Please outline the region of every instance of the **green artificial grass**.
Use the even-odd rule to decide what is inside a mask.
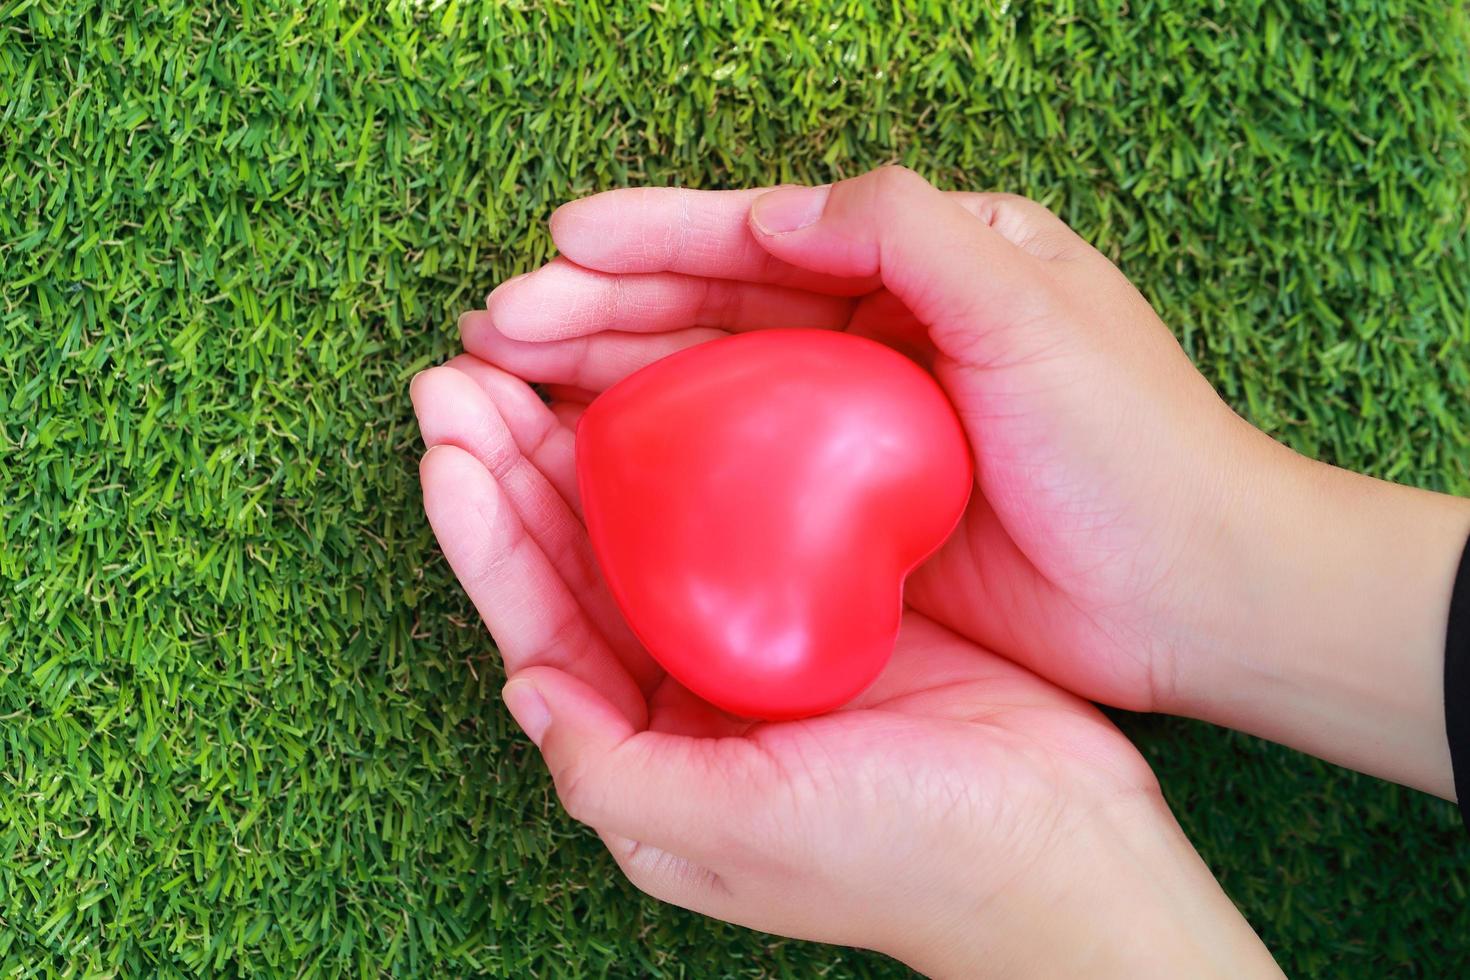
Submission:
[[[495,652],[439,555],[420,509],[408,377],[456,351],[455,317],[497,281],[549,257],[545,220],[558,203],[599,188],[646,183],[718,187],[833,178],[899,160],[948,187],[1002,188],[1040,197],[1124,267],[1239,411],[1296,448],[1336,463],[1435,489],[1470,492],[1470,121],[1466,10],[1441,0],[1106,2],[740,3],[328,3],[0,0],[0,976],[903,976],[881,956],[762,936],[655,904],[622,882],[595,838],[560,814],[539,761],[501,711]],[[1125,717],[1206,859],[1291,975],[1445,977],[1470,972],[1470,845],[1448,805],[1243,737],[1168,718]]]

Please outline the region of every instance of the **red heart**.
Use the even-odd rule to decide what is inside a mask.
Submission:
[[[877,343],[834,331],[766,330],[724,338],[685,350],[645,367],[596,398],[576,429],[576,468],[591,541],[612,593],[636,635],[675,679],[709,702],[741,716],[784,720],[828,711],[854,698],[876,678],[890,656],[900,623],[902,580],[953,531],[968,501],[973,473],[967,441],[953,409],[934,380],[910,360]]]

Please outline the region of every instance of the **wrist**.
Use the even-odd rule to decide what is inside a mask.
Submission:
[[[1236,495],[1209,578],[1218,585],[1190,649],[1179,652],[1177,698],[1168,710],[1257,734],[1340,764],[1444,796],[1453,794],[1443,722],[1443,644],[1449,597],[1457,562],[1470,530],[1470,501],[1380,481],[1307,459],[1263,437],[1258,456],[1240,471],[1252,474]]]
[[[933,977],[1177,976],[1280,977],[1274,961],[1190,844],[1160,796],[1149,794],[1081,813],[1059,836],[1065,842],[1050,853],[1042,866],[1029,868],[1003,896],[951,925],[947,939],[924,939],[922,950],[894,953],[914,968]]]

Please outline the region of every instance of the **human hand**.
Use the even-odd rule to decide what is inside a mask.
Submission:
[[[1179,832],[1142,757],[1096,709],[916,612],[907,613],[892,661],[874,686],[848,707],[820,718],[778,724],[741,722],[699,701],[661,671],[626,630],[599,576],[581,523],[573,469],[574,403],[543,404],[525,384],[471,356],[418,375],[411,390],[428,450],[421,467],[426,510],[445,554],[496,639],[509,675],[505,701],[544,754],[567,810],[596,829],[632,883],[660,899],[764,931],[878,949],[934,975],[1275,973],[1273,963]]]
[[[520,375],[586,397],[669,352],[734,331],[782,325],[842,329],[888,342],[931,369],[955,403],[975,451],[979,489],[956,535],[906,584],[906,602],[935,621],[1087,697],[1132,709],[1187,714],[1261,734],[1349,765],[1448,795],[1451,786],[1439,704],[1444,615],[1454,564],[1470,523],[1465,503],[1371,481],[1304,460],[1243,422],[1215,394],[1141,295],[1112,264],[1040,205],[1008,195],[941,194],[911,172],[891,167],[825,188],[713,192],[666,189],[615,190],[566,205],[551,220],[561,259],[501,286],[460,324],[467,349]]]

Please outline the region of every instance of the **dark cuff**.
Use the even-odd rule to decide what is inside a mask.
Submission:
[[[1470,831],[1470,542],[1463,552],[1452,593],[1448,621],[1444,668],[1445,719],[1457,800],[1466,826]]]

